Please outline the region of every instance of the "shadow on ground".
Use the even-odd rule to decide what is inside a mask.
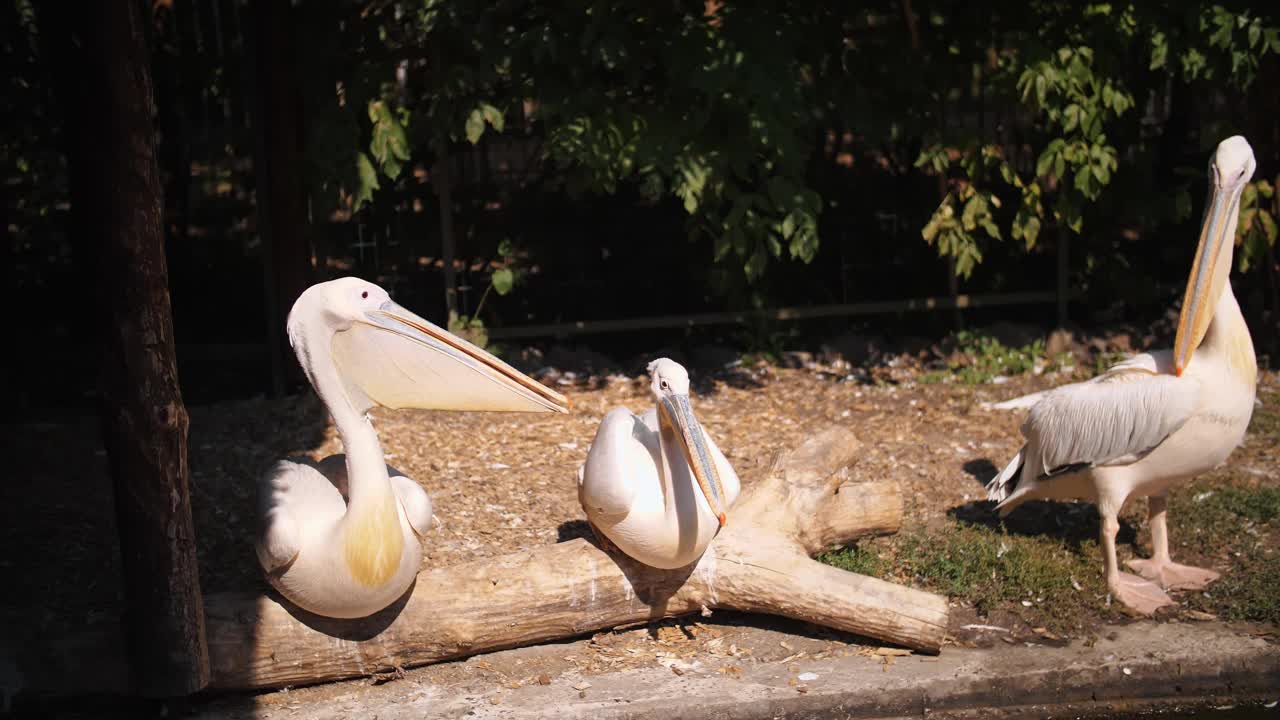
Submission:
[[[1017,535],[1053,538],[1077,552],[1084,543],[1098,540],[1101,522],[1094,504],[1068,501],[1047,501],[1037,500],[1024,503],[1002,519],[994,509],[995,503],[990,501],[975,501],[951,508],[947,514],[956,521]],[[1137,529],[1122,516],[1116,543],[1132,545],[1137,542]]]

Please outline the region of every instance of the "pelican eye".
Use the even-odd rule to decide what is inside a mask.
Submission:
[[[369,294],[368,291],[362,291],[361,296],[362,299],[367,299]]]
[[[667,381],[666,380],[662,380],[661,379],[660,384],[661,389],[665,390],[669,390],[669,385]]]

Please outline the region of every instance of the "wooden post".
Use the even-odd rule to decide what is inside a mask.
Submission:
[[[301,184],[301,138],[303,134],[295,69],[292,10],[288,0],[264,0],[253,4],[253,61],[248,75],[252,78],[256,222],[263,243],[264,295],[273,393],[279,395],[303,380],[285,334],[286,316],[296,299],[310,285],[313,277],[309,245],[304,229],[305,207]]]
[[[437,188],[440,210],[441,236],[445,291],[446,324],[454,319],[457,308],[456,275],[454,266],[455,260],[455,244],[453,220],[452,183],[448,141],[442,141],[435,172],[432,179]]]
[[[457,286],[454,266],[455,258],[455,240],[453,222],[452,181],[452,170],[450,142],[447,136],[437,138],[435,148],[436,164],[430,180],[437,193],[440,210],[441,236],[441,251],[444,274],[446,322],[445,326],[450,329],[457,310]],[[436,42],[432,48],[432,58],[435,73],[444,73],[444,62],[440,44]]]
[[[62,13],[70,15],[81,40],[76,73],[62,76],[67,101],[73,228],[79,250],[92,256],[97,276],[97,322],[103,340],[102,424],[113,484],[124,579],[128,654],[134,691],[147,696],[179,696],[207,687],[210,675],[190,503],[187,457],[188,418],[178,385],[163,232],[162,199],[153,123],[153,97],[143,20],[136,1],[93,2]]]

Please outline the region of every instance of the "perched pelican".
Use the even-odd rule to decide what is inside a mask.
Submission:
[[[579,499],[594,530],[631,557],[650,566],[666,569],[680,568],[698,560],[725,521],[727,511],[740,493],[739,479],[723,454],[695,418],[689,403],[689,375],[683,366],[663,357],[648,364],[656,407],[638,417],[625,408],[614,409],[604,417],[579,475]]]
[[[1244,138],[1236,135],[1220,143],[1210,164],[1210,189],[1196,255],[1185,292],[1173,349],[1135,356],[1091,380],[1050,390],[1032,405],[1022,429],[1027,443],[987,487],[1002,516],[1026,500],[1079,498],[1096,503],[1101,519],[1101,536],[1108,586],[1112,594],[1131,608],[1148,614],[1172,602],[1163,589],[1197,589],[1218,578],[1217,572],[1173,563],[1169,556],[1165,498],[1171,485],[1220,466],[1243,438],[1253,410],[1257,370],[1252,340],[1228,281],[1242,190],[1256,169],[1253,152]],[[1127,564],[1143,577],[1119,572],[1115,547],[1119,511],[1130,496],[1148,496],[1153,550],[1152,558],[1132,560]]]
[[[343,278],[311,286],[295,302],[288,319],[288,336],[305,374],[331,414],[346,452],[316,463],[281,460],[262,480],[259,490],[260,520],[256,551],[270,583],[299,607],[320,615],[342,618],[365,617],[391,604],[407,590],[419,569],[422,557],[421,539],[432,519],[431,501],[420,485],[386,465],[377,434],[367,414],[372,407],[490,411],[567,412],[566,399],[480,349],[452,335],[393,302],[382,288],[355,278]]]

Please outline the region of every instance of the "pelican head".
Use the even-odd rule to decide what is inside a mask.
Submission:
[[[358,278],[346,277],[314,285],[302,293],[290,312],[287,325],[290,341],[309,380],[316,389],[334,384],[317,376],[335,369],[352,410],[362,415],[374,407],[492,411],[567,412],[568,400],[474,345],[443,330],[394,302],[383,288]],[[318,362],[317,353],[328,353],[330,362]]]
[[[683,366],[667,358],[660,358],[647,365],[651,378],[651,388],[657,403],[659,418],[664,431],[668,431],[676,438],[684,452],[688,463],[711,510],[716,516],[721,527],[726,523],[725,502],[725,492],[703,432],[691,409],[689,397],[690,383],[688,373]]]
[[[1175,374],[1181,375],[1207,332],[1218,301],[1228,282],[1242,191],[1251,178],[1256,167],[1253,151],[1243,136],[1233,136],[1221,142],[1210,162],[1210,185],[1196,255],[1185,292],[1177,329],[1174,347]]]

